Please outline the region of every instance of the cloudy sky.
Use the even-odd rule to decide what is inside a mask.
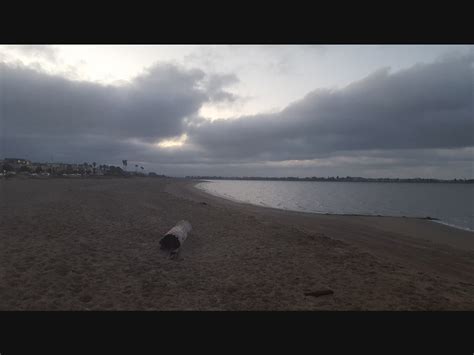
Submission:
[[[474,46],[379,46],[294,46],[195,46],[82,46],[5,46],[0,46],[0,157],[23,157],[36,161],[93,162],[120,165],[122,159],[145,166],[147,170],[170,175],[332,176],[473,178],[474,136]]]

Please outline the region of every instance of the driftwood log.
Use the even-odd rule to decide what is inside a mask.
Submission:
[[[169,251],[171,257],[176,257],[185,241],[188,235],[192,228],[190,222],[183,220],[181,220],[163,236],[159,243],[162,250]]]
[[[310,292],[305,293],[306,296],[311,296],[316,297],[333,294],[334,292],[332,290],[326,289],[325,290],[321,290]]]

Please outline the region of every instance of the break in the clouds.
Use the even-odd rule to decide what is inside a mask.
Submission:
[[[139,162],[156,171],[177,175],[319,175],[473,177],[472,157],[474,144],[473,91],[474,52],[468,51],[397,70],[386,68],[375,69],[368,75],[340,88],[317,88],[277,112],[246,115],[224,120],[210,120],[201,113],[206,105],[236,105],[242,97],[231,89],[243,80],[235,73],[162,62],[150,66],[131,79],[113,84],[74,80],[17,62],[0,62],[0,127],[1,131],[0,154],[4,156],[21,156],[35,160],[94,161],[119,164],[121,158]],[[46,57],[49,50],[33,49],[26,50]],[[57,60],[57,53],[52,51],[50,60]]]

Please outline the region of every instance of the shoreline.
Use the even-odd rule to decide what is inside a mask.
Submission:
[[[466,227],[463,227],[451,224],[439,219],[431,219],[432,222],[441,224],[452,228],[458,230],[460,230],[468,232],[474,233],[474,230]],[[474,235],[473,236],[474,238]]]
[[[402,221],[420,221],[432,226],[434,230],[443,232],[441,236],[430,237],[429,233],[423,233],[423,239],[427,239],[434,242],[441,243],[456,247],[466,248],[470,250],[474,250],[474,231],[460,227],[451,225],[439,220],[420,217],[406,217],[394,216],[372,215],[341,214],[323,213],[288,210],[267,206],[258,205],[247,202],[240,201],[220,196],[206,191],[195,186],[199,183],[206,181],[200,180],[183,182],[187,185],[186,187],[191,194],[194,192],[200,197],[206,197],[216,199],[222,203],[228,203],[236,207],[240,205],[250,207],[257,209],[262,209],[261,212],[270,211],[277,213],[286,213],[307,218],[317,217],[354,218],[358,218],[370,221],[370,219],[379,220]],[[411,236],[417,238],[416,234],[411,233]],[[448,238],[447,236],[452,233]]]
[[[343,216],[354,217],[378,217],[401,218],[426,220],[441,224],[455,229],[469,232],[474,233],[474,229],[469,229],[471,228],[456,225],[446,222],[441,219],[429,216],[424,217],[408,216],[398,216],[375,214],[364,214],[336,213],[329,213],[308,211],[287,209],[274,207],[263,204],[258,204],[245,201],[242,201],[232,197],[223,195],[217,193],[213,193],[202,188],[197,187],[198,184],[204,182],[208,183],[213,181],[207,180],[196,180],[193,185],[195,189],[202,191],[210,195],[230,201],[238,203],[260,207],[292,212],[305,213],[319,215]]]

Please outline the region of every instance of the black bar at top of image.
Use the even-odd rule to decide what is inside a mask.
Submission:
[[[16,12],[4,8],[0,29],[0,43],[5,44],[470,44],[474,42],[470,11],[461,8],[451,9],[446,6],[432,3],[427,7],[417,9],[415,4],[406,5],[399,3],[365,7],[360,4],[341,4],[329,9],[327,4],[304,5],[292,3],[266,5],[235,3],[217,6],[206,6],[202,4],[184,4],[173,9],[161,4],[155,7],[124,6],[102,7],[98,4],[93,7],[75,7],[66,13],[57,13],[57,8],[46,12],[41,5],[27,5],[28,19],[20,22],[16,16],[7,16]]]

